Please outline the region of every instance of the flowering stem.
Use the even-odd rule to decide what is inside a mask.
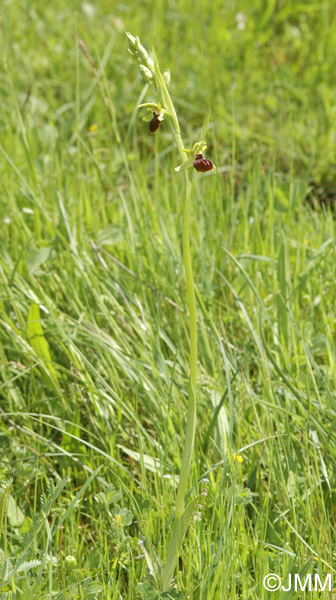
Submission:
[[[186,194],[183,217],[182,234],[182,241],[184,265],[186,279],[189,314],[190,342],[189,367],[190,371],[188,410],[185,441],[182,465],[180,476],[176,502],[176,517],[180,516],[184,509],[184,496],[186,491],[187,483],[192,457],[195,433],[196,409],[197,364],[197,336],[196,307],[194,287],[189,236],[192,181],[188,170],[186,170]]]
[[[184,206],[182,232],[182,240],[184,267],[185,271],[187,291],[189,314],[190,342],[189,367],[190,372],[188,409],[185,441],[182,465],[177,493],[175,518],[180,517],[184,509],[184,497],[186,490],[192,457],[195,433],[196,407],[197,365],[197,337],[196,306],[193,277],[190,246],[190,235],[189,237],[192,182],[192,176],[189,169],[185,169],[186,189],[186,194]],[[179,151],[183,161],[185,158],[185,153],[175,108],[160,70],[156,57],[154,57],[155,76],[158,83],[158,92],[161,97],[162,102],[169,112],[172,131]]]
[[[194,153],[185,150],[182,139],[176,111],[168,90],[165,79],[160,70],[159,64],[155,55],[152,60],[141,44],[139,39],[127,33],[130,46],[130,54],[139,65],[140,71],[144,79],[155,87],[159,100],[168,116],[176,144],[183,163],[189,158],[190,164],[185,170],[185,198],[183,214],[182,237],[183,255],[188,301],[190,337],[189,368],[190,374],[188,392],[188,406],[185,439],[181,470],[176,498],[175,517],[166,561],[161,573],[161,586],[163,591],[167,590],[176,567],[177,558],[181,547],[186,530],[191,519],[198,499],[191,500],[186,508],[184,500],[187,487],[194,447],[196,418],[197,376],[197,331],[195,294],[193,278],[189,235],[192,186],[192,173],[193,161],[189,155]],[[199,142],[196,147],[202,149],[205,143]]]
[[[167,554],[167,559],[162,572],[162,590],[167,590],[175,569],[178,555],[188,523],[192,517],[191,504],[185,509],[184,499],[187,487],[194,446],[196,415],[197,355],[197,336],[196,307],[190,247],[189,230],[191,201],[192,177],[186,169],[186,195],[183,216],[182,237],[183,255],[187,289],[189,314],[190,338],[189,366],[190,372],[187,420],[182,465],[177,492],[175,514],[175,520],[172,535]]]
[[[190,220],[192,185],[192,174],[189,169],[185,169],[185,177],[186,191],[183,215],[182,234],[182,243],[188,302],[189,316],[190,345],[189,358],[189,367],[190,375],[188,395],[188,406],[185,439],[181,470],[177,492],[175,514],[175,528],[180,529],[179,534],[172,535],[167,557],[167,561],[163,569],[162,578],[163,591],[167,589],[175,568],[179,547],[182,543],[184,535],[182,531],[184,527],[178,523],[185,509],[184,499],[187,487],[194,446],[196,417],[197,360],[197,333],[196,306],[190,246]],[[169,112],[172,130],[182,161],[186,157],[175,108],[161,73],[156,57],[154,57],[155,76],[158,83],[157,89],[160,99]]]

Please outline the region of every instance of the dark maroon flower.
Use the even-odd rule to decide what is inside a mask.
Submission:
[[[197,154],[195,159],[193,163],[194,168],[198,171],[201,172],[205,172],[213,170],[215,168],[211,160],[207,159],[205,159],[203,153],[198,153],[200,154]]]
[[[154,115],[149,124],[149,130],[152,134],[153,133],[159,128],[161,120],[159,119],[160,115],[160,112],[153,112],[153,116]]]

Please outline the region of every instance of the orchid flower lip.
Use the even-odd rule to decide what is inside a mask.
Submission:
[[[196,156],[193,165],[196,170],[200,172],[205,172],[215,170],[215,167],[210,159],[208,159],[204,158],[203,152],[199,152]]]
[[[153,115],[154,115],[149,124],[149,130],[152,134],[153,133],[159,128],[162,117],[160,120],[160,113],[156,112],[154,112]]]

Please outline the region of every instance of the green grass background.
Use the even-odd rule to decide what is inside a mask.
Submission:
[[[0,121],[0,424],[0,598],[9,599],[151,599],[150,593],[135,587],[140,582],[151,582],[144,555],[165,557],[184,437],[188,374],[188,321],[181,251],[181,223],[184,178],[173,171],[180,162],[166,121],[153,137],[135,105],[156,100],[153,90],[147,90],[127,53],[125,29],[138,36],[148,49],[155,48],[162,69],[171,68],[171,93],[177,108],[185,145],[190,147],[199,137],[205,112],[211,110],[207,155],[218,166],[215,174],[195,176],[191,232],[195,284],[198,292],[199,394],[195,460],[190,481],[190,494],[199,494],[199,509],[187,533],[175,582],[181,598],[202,600],[322,597],[318,591],[266,592],[262,582],[268,572],[280,575],[286,587],[289,573],[334,575],[335,538],[336,382],[335,347],[335,224],[332,209],[336,193],[335,152],[336,87],[335,80],[336,7],[334,2],[253,1],[146,0],[142,2],[3,0],[1,8]],[[95,65],[97,77],[75,38],[81,37]],[[245,15],[245,29],[239,29],[237,13]]]

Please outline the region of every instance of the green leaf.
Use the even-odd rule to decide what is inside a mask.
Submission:
[[[122,229],[119,225],[110,225],[99,231],[97,236],[97,240],[96,240],[99,245],[112,245],[120,241],[124,237],[124,233]]]
[[[277,296],[278,327],[279,338],[284,345],[285,349],[288,349],[289,337],[288,302],[290,295],[290,267],[288,246],[285,239],[282,239],[279,252],[278,263],[278,281],[280,290]]]
[[[76,505],[86,490],[93,480],[98,474],[102,467],[102,465],[92,473],[88,479],[84,484],[79,490],[76,495],[67,507],[67,508],[63,514],[60,518],[54,530],[59,529],[68,516],[72,510]]]
[[[21,525],[21,534],[23,535],[29,532],[33,527],[33,519],[30,517],[25,517],[24,520]]]
[[[161,575],[162,567],[160,559],[154,547],[150,545],[150,549],[148,552],[143,542],[141,545],[141,549],[144,555],[147,567],[149,572],[155,581],[159,581]]]
[[[172,535],[169,547],[165,566],[162,575],[163,588],[167,588],[173,575],[175,568],[177,555],[180,553],[181,548],[185,534],[199,500],[197,497],[188,504],[181,516],[175,520],[173,527]]]
[[[118,502],[121,500],[122,496],[120,492],[116,490],[115,489],[113,485],[110,485],[106,487],[105,493],[101,492],[97,493],[94,497],[97,502],[100,503],[107,505]]]
[[[13,496],[9,495],[8,498],[7,511],[7,516],[9,524],[13,527],[17,527],[21,525],[24,522],[25,516],[18,506]]]
[[[30,275],[34,275],[39,269],[41,265],[49,259],[51,251],[51,247],[44,247],[37,250],[29,250],[27,254],[26,261],[26,265]]]
[[[17,572],[26,572],[41,565],[42,564],[40,560],[32,560],[30,561],[26,561],[19,566],[17,570]]]
[[[241,504],[245,505],[251,503],[252,501],[252,493],[250,489],[250,488],[245,487],[244,489],[242,486],[237,486],[235,490],[234,491],[234,500],[235,504]]]
[[[145,468],[155,473],[160,472],[162,467],[160,460],[158,458],[154,458],[149,455],[132,450],[118,443],[119,448],[128,455],[135,460],[139,462],[143,462]]]
[[[143,600],[157,600],[159,599],[159,595],[157,591],[153,585],[148,582],[142,582],[136,585],[136,591],[140,593],[142,596]]]
[[[117,514],[121,516],[122,520],[121,521],[121,525],[125,527],[130,525],[133,521],[134,516],[132,512],[126,508],[122,508]]]
[[[32,347],[45,366],[48,372],[52,377],[53,380],[58,384],[57,374],[52,362],[48,343],[45,339],[41,323],[40,314],[40,310],[38,304],[34,302],[31,304],[28,315],[27,330],[28,339]]]
[[[191,156],[185,160],[182,164],[175,168],[175,172],[179,172],[192,167],[193,165],[194,160],[194,156]]]
[[[0,539],[1,537],[4,517],[5,515],[6,503],[9,491],[9,489],[11,485],[11,481],[2,484],[0,488]]]
[[[178,600],[183,600],[183,593],[175,588],[171,588],[165,592],[161,593],[160,598],[160,600],[171,600],[169,599]]]
[[[85,591],[85,597],[89,600],[97,600],[101,598],[104,591],[104,590],[103,586],[99,584],[94,582],[87,587]]]
[[[211,115],[211,111],[209,109],[206,114],[204,119],[202,128],[201,137],[202,140],[206,138],[206,133],[209,126],[210,119]]]
[[[281,189],[277,187],[274,192],[275,201],[275,205],[276,209],[280,212],[288,212],[290,208],[290,202],[288,198],[285,194]]]

